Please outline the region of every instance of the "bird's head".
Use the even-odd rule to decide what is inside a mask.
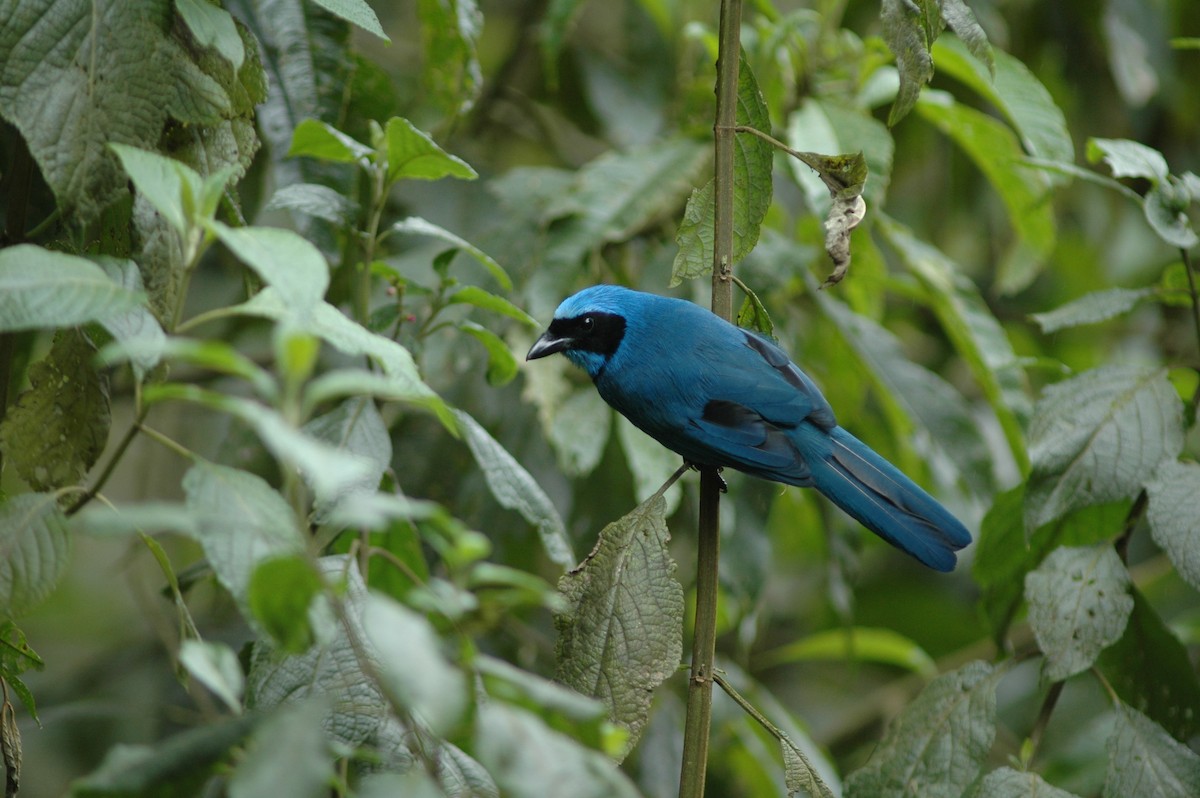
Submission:
[[[627,315],[636,305],[639,293],[616,286],[596,286],[579,292],[563,301],[557,309],[549,327],[535,342],[527,354],[527,361],[560,352],[595,379],[618,350],[627,330]]]

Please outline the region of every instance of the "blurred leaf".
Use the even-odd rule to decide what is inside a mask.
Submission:
[[[1039,646],[1046,657],[1044,673],[1049,681],[1061,681],[1092,666],[1100,652],[1121,638],[1134,606],[1133,598],[1129,595],[1130,579],[1123,563],[1111,545],[1100,544],[1090,547],[1061,547],[1051,552],[1039,567],[1025,576],[1025,594],[1029,609],[1029,622]]]
[[[468,320],[459,323],[457,328],[477,339],[485,347],[488,357],[487,380],[489,385],[500,386],[507,384],[517,375],[519,366],[518,362],[506,343],[498,336],[482,326]]]
[[[1048,387],[1036,405],[1028,436],[1032,468],[1028,483],[1024,516],[1028,533],[1073,510],[1089,505],[1134,497],[1161,462],[1176,457],[1183,446],[1182,405],[1164,369],[1145,369],[1133,366],[1111,365],[1094,369]]]
[[[958,798],[978,778],[994,740],[996,729],[995,689],[997,684],[1007,671],[1005,666],[992,667],[980,660],[934,679],[889,725],[887,733],[866,766],[850,774],[846,784],[846,798],[897,798],[919,795],[923,798]]]
[[[138,193],[144,197],[180,235],[185,235],[196,221],[195,215],[198,211],[202,189],[202,179],[195,171],[180,162],[156,153],[121,144],[109,143],[109,148],[115,152]]]
[[[680,456],[665,447],[636,427],[626,418],[618,414],[615,418],[617,438],[625,454],[625,458],[634,478],[634,495],[640,501],[644,501],[657,493],[662,485],[681,464]],[[670,515],[677,509],[682,499],[682,488],[677,482],[665,493],[666,507],[665,515]]]
[[[197,521],[196,537],[221,583],[250,617],[248,606],[249,590],[253,573],[259,563],[270,558],[302,553],[305,548],[293,511],[278,493],[259,477],[243,471],[199,460],[186,473],[182,482],[187,507]]]
[[[1187,211],[1192,200],[1180,186],[1174,176],[1170,176],[1163,184],[1152,187],[1143,199],[1143,208],[1146,219],[1159,238],[1171,246],[1182,249],[1190,249],[1200,243],[1200,239],[1192,225]]]
[[[280,708],[265,719],[255,731],[245,753],[229,777],[228,792],[230,798],[262,798],[287,795],[291,798],[320,798],[328,794],[330,784],[335,778],[333,755],[325,739],[322,722],[327,710],[326,701],[310,700]]]
[[[1019,486],[997,496],[981,524],[972,572],[981,590],[980,603],[998,647],[1004,648],[1004,638],[1024,598],[1025,576],[1042,562],[1047,554],[1059,546],[1082,546],[1113,540],[1121,533],[1129,507],[1129,502],[1112,503],[1090,506],[1061,517],[1027,536],[1023,515],[1025,487]]]
[[[166,337],[159,323],[150,310],[140,304],[123,314],[99,318],[100,322],[117,341],[113,345],[129,360],[136,377],[140,380],[160,362],[166,342]],[[138,265],[132,260],[95,255],[95,261],[114,282],[137,294],[143,294],[143,281]]]
[[[330,162],[348,163],[367,160],[372,153],[371,149],[331,125],[316,119],[306,119],[297,124],[293,132],[290,147],[287,153],[287,157],[309,157]]]
[[[463,721],[470,697],[469,683],[463,672],[446,658],[441,649],[442,644],[427,618],[400,604],[377,594],[370,594],[366,600],[363,616],[364,630],[377,655],[383,686],[403,706],[439,735],[447,735]]]
[[[365,777],[352,793],[357,798],[396,798],[400,796],[407,798],[446,798],[446,795],[429,774],[422,769],[415,768],[403,774],[391,773],[373,773]],[[463,796],[477,797],[484,798],[484,793],[470,792]]]
[[[231,228],[218,222],[212,226],[217,236],[244,264],[248,266],[268,285],[278,291],[283,302],[291,314],[307,313],[322,300],[329,283],[329,266],[317,248],[295,232],[280,228],[258,227]]]
[[[1156,295],[1159,291],[1153,287],[1138,289],[1113,288],[1089,293],[1051,311],[1031,314],[1031,318],[1040,326],[1042,332],[1048,334],[1064,329],[1106,321],[1129,312],[1143,300]]]
[[[370,496],[374,495],[384,473],[391,465],[393,450],[387,428],[370,396],[357,395],[345,400],[332,410],[308,422],[302,430],[305,434],[370,464],[370,469],[365,471],[360,481],[346,487],[341,495],[333,497],[327,504],[317,506],[319,514],[329,513],[342,516],[348,511],[352,514],[370,502]],[[336,372],[326,372],[325,377]],[[368,523],[363,526],[376,526]]]
[[[562,220],[550,230],[545,257],[546,265],[569,265],[577,263],[586,254],[606,244],[623,241],[653,222],[677,213],[678,204],[711,161],[711,147],[699,141],[685,138],[669,138],[650,146],[623,152],[609,152],[588,163],[577,172],[569,188],[552,199],[545,213],[547,221]]]
[[[110,403],[107,378],[92,365],[95,349],[89,340],[78,330],[67,329],[57,333],[49,353],[29,369],[30,388],[21,393],[0,424],[0,443],[7,462],[34,491],[48,491],[80,484],[104,449],[111,424]]]
[[[925,286],[929,303],[958,354],[964,359],[983,391],[1004,432],[1015,462],[1022,471],[1027,470],[1028,456],[1025,447],[1024,423],[1032,407],[1027,396],[1023,371],[1007,334],[973,282],[964,275],[960,267],[934,247],[918,238],[911,230],[885,216],[877,221],[876,228],[895,249],[908,269]]]
[[[449,295],[448,301],[453,304],[467,304],[518,320],[527,326],[535,328],[540,327],[539,323],[527,313],[507,300],[475,286],[467,285],[460,288]]]
[[[267,632],[281,651],[300,654],[314,642],[313,631],[309,619],[309,609],[313,601],[323,591],[323,584],[304,556],[288,555],[260,560],[251,574],[247,595],[248,606],[263,630]]]
[[[565,568],[573,567],[575,561],[562,519],[549,498],[525,468],[470,415],[460,409],[453,412],[467,445],[483,472],[489,488],[499,504],[507,509],[516,510],[527,521],[537,527],[545,553],[552,562]]]
[[[1159,726],[1131,707],[1121,704],[1116,709],[1117,720],[1114,731],[1107,741],[1108,764],[1103,793],[1104,798],[1123,798],[1136,795],[1140,798],[1184,798],[1200,794],[1200,756],[1186,746],[1174,740]]]
[[[854,626],[827,630],[810,634],[784,646],[763,653],[756,658],[756,665],[763,668],[803,661],[866,661],[896,666],[930,678],[937,674],[937,668],[932,658],[913,640],[891,629]]]
[[[976,794],[980,798],[1079,798],[1076,795],[1048,784],[1039,774],[1031,771],[1019,771],[1009,767],[1001,767],[987,774],[980,785]]]
[[[466,240],[451,232],[420,217],[409,217],[393,224],[391,228],[392,232],[433,237],[446,242],[470,255],[486,269],[505,291],[510,291],[514,288],[511,279],[505,270],[490,256]]]
[[[477,172],[461,159],[442,150],[428,134],[416,128],[411,122],[401,117],[393,117],[387,121],[385,131],[387,158],[387,179],[389,183],[404,179],[438,180],[448,176],[463,179],[472,180],[478,177]],[[457,3],[468,3],[472,0],[452,0]]]
[[[558,62],[566,40],[575,24],[585,4],[582,0],[549,0],[538,30],[538,38],[541,48],[543,69],[551,86],[557,88],[559,77]]]
[[[1100,653],[1097,663],[1099,670],[1125,704],[1145,714],[1182,742],[1188,742],[1200,728],[1200,682],[1187,649],[1171,631],[1139,590],[1132,588],[1133,610],[1121,639]]]
[[[421,27],[421,38],[424,52],[422,82],[429,98],[436,107],[453,116],[469,111],[480,93],[483,83],[477,49],[483,26],[483,16],[474,0],[418,0],[417,11]]]
[[[428,387],[405,376],[376,372],[361,368],[348,367],[328,370],[311,380],[306,387],[304,397],[306,407],[313,408],[331,400],[344,397],[367,396],[395,402],[409,402],[419,405],[427,405],[430,392]]]
[[[772,170],[774,148],[770,143],[750,133],[737,133],[734,140],[732,228],[733,232],[731,265],[737,263],[752,251],[758,240],[763,220],[770,205],[773,191]],[[672,268],[671,286],[679,285],[682,281],[710,273],[713,267],[714,252],[713,245],[715,210],[715,199],[711,181],[702,189],[695,189],[689,199],[684,218],[675,236],[680,248]],[[772,129],[767,107],[751,67],[742,52],[738,75],[736,123],[770,135]]]
[[[895,57],[899,80],[899,92],[889,113],[888,126],[894,126],[910,112],[916,103],[922,87],[933,78],[934,67],[929,48],[941,30],[939,3],[934,0],[883,0],[881,4],[881,18],[883,37]]]
[[[198,529],[196,518],[186,506],[180,503],[164,502],[152,502],[134,503],[125,502],[118,507],[98,504],[91,504],[71,518],[72,531],[101,536],[117,536],[143,532],[147,533],[167,531],[195,537]]]
[[[1131,177],[1148,179],[1155,185],[1165,182],[1170,171],[1165,158],[1159,151],[1139,142],[1119,139],[1090,138],[1087,143],[1087,156],[1089,161],[1093,163],[1103,160],[1110,168],[1115,178]]]
[[[559,587],[571,609],[554,617],[559,638],[556,650],[557,680],[585,695],[599,699],[607,706],[610,718],[629,730],[629,747],[635,744],[645,727],[656,688],[677,671],[682,653],[683,591],[675,575],[676,566],[667,549],[670,538],[664,519],[665,501],[657,495],[601,531],[595,548],[580,566],[561,577]]]
[[[215,49],[230,65],[235,71],[240,69],[245,59],[245,50],[232,16],[224,9],[205,0],[176,0],[175,9],[201,47]]]
[[[1200,527],[1197,523],[1196,497],[1200,495],[1200,465],[1193,462],[1163,462],[1145,487],[1149,498],[1148,519],[1153,539],[1168,555],[1180,576],[1194,588],[1200,591]]]
[[[311,1],[324,8],[333,14],[347,21],[387,42],[391,41],[384,31],[375,13],[366,0],[313,0]]]
[[[843,105],[831,99],[805,98],[787,119],[787,143],[793,148],[818,159],[817,153],[862,153],[865,160],[865,173],[861,158],[848,162],[853,171],[845,178],[831,180],[818,172],[821,163],[810,158],[805,160],[789,157],[785,163],[794,180],[803,190],[807,203],[814,212],[828,215],[834,196],[847,188],[849,197],[861,192],[868,203],[881,207],[886,198],[892,172],[895,143],[887,127],[861,108]]]
[[[45,249],[28,243],[0,249],[0,332],[72,326],[92,321],[107,321],[119,318],[143,304],[144,298],[141,292],[132,291],[113,281],[100,267],[86,259]]]
[[[177,734],[153,745],[116,744],[109,749],[100,765],[89,774],[71,782],[69,795],[73,798],[127,798],[134,796],[201,795],[203,783],[214,773],[230,751],[250,734],[257,720],[249,715],[235,718],[206,725]]]
[[[990,73],[979,60],[969,57],[963,44],[957,39],[946,37],[939,40],[932,49],[938,70],[964,83],[997,108],[1013,126],[1020,138],[1026,152],[1035,157],[1072,165],[1075,159],[1073,142],[1063,113],[1040,80],[1017,58],[1002,51],[994,51],[994,73]]]
[[[286,210],[298,212],[342,226],[355,216],[357,205],[344,195],[333,189],[319,184],[301,183],[281,187],[272,195],[270,201],[264,206],[263,211],[278,210]]]
[[[956,35],[970,53],[992,73],[998,72],[995,62],[997,56],[991,47],[983,30],[978,23],[974,14],[963,0],[941,0],[939,3],[944,22]],[[941,63],[934,55],[939,67]]]
[[[497,702],[480,703],[476,722],[473,748],[482,764],[495,779],[503,795],[510,798],[544,798],[568,791],[573,798],[638,798],[639,793],[623,772],[604,754],[583,746],[562,733],[552,730],[536,714]]]
[[[1010,128],[985,114],[955,101],[947,93],[925,93],[917,107],[920,114],[959,145],[985,176],[1005,205],[1016,239],[1005,255],[998,278],[1002,293],[1014,293],[1029,286],[1056,245],[1056,227],[1052,206],[1047,200],[1048,182],[1043,174],[1018,167],[1024,155],[1017,137]]]
[[[1156,66],[1166,67],[1160,39],[1165,35],[1163,10],[1148,8],[1135,0],[1109,0],[1104,4],[1101,19],[1110,73],[1121,98],[1128,107],[1135,109],[1144,106],[1160,89],[1160,79]]]
[[[224,702],[229,709],[236,714],[242,711],[241,699],[244,687],[244,677],[237,656],[229,646],[223,643],[210,642],[188,639],[180,643],[179,660],[191,676]]]
[[[575,477],[585,476],[591,473],[600,462],[611,431],[613,412],[596,391],[589,388],[575,391],[554,410],[553,420],[546,434],[557,455],[558,464],[567,475]]]
[[[35,493],[25,493],[0,502],[0,620],[8,620],[20,616],[45,599],[53,590],[66,567],[71,546],[65,517],[58,507],[54,495]]]
[[[604,704],[573,689],[490,656],[480,656],[475,663],[489,697],[521,707],[537,714],[552,727],[576,737],[586,744],[600,748],[605,742],[609,726]],[[610,751],[615,755],[620,751]]]

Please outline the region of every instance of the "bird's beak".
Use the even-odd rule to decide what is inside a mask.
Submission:
[[[571,342],[570,338],[557,336],[549,331],[545,331],[534,343],[527,354],[526,360],[528,361],[544,357],[561,351],[567,348]]]

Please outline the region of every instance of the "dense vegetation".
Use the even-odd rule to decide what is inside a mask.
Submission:
[[[679,461],[612,412],[563,358],[519,362],[561,298],[586,285],[607,281],[708,302],[713,254],[713,129],[719,9],[691,0],[501,4],[432,0],[398,5],[349,0],[0,0],[0,680],[0,744],[9,795],[673,796],[678,794],[700,479],[690,472],[664,490]],[[1200,304],[1194,263],[1200,182],[1200,6],[1188,0],[964,4],[961,0],[759,3],[743,11],[734,189],[737,321],[773,335],[821,386],[843,424],[936,494],[977,534],[953,575],[933,574],[881,543],[813,493],[725,474],[709,795],[982,796],[1194,796],[1200,794],[1200,500]],[[826,217],[858,214],[846,258],[826,253]]]

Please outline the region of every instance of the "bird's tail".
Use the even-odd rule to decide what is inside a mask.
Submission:
[[[890,543],[913,556],[929,567],[939,571],[952,571],[956,563],[955,551],[971,543],[970,533],[954,516],[925,491],[870,448],[841,427],[836,427],[829,436],[831,446],[823,457],[809,459],[814,487],[854,518]]]

